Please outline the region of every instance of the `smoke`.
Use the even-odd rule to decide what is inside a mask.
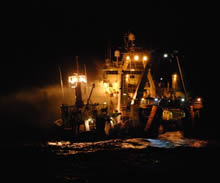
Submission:
[[[2,118],[4,121],[3,126],[7,128],[31,127],[38,128],[45,128],[53,126],[53,121],[59,118],[60,114],[60,106],[63,101],[61,90],[59,86],[48,86],[41,88],[32,88],[24,90],[21,90],[15,93],[11,93],[9,96],[4,96],[0,97],[1,103],[0,109],[2,114]]]
[[[72,105],[75,103],[75,90],[66,86],[64,88],[64,99],[63,97],[59,81],[56,85],[50,85],[42,87],[30,87],[25,89],[21,89],[13,92],[13,91],[4,96],[0,96],[0,108],[1,114],[0,118],[1,122],[1,128],[4,132],[3,135],[19,134],[21,136],[26,133],[30,133],[34,129],[51,129],[55,126],[53,122],[61,117],[61,113],[60,108],[61,104],[65,104]],[[89,67],[88,72],[89,82],[93,83],[95,77],[97,79],[96,67]],[[82,86],[82,91],[83,101],[86,102],[90,91],[91,91],[91,84],[87,84],[87,90],[85,86]],[[99,87],[96,85],[94,92],[91,98],[91,101],[96,102],[98,97],[100,101],[100,95],[103,99],[103,95],[97,92]],[[93,72],[90,71],[93,70]]]
[[[1,96],[0,99],[1,120],[2,121],[1,126],[4,129],[23,130],[31,128],[50,128],[54,127],[54,121],[61,117],[61,113],[60,108],[61,104],[66,104],[71,105],[75,104],[75,93],[74,89],[67,87],[64,88],[64,99],[63,97],[60,85],[55,85],[51,86],[47,86],[39,88],[22,89],[18,91],[10,93],[6,96]],[[82,86],[82,91],[83,101],[86,102],[88,95],[91,90],[91,86],[89,84],[86,92],[85,86]],[[94,101],[100,96],[104,95],[97,93],[98,89],[96,84],[95,91],[92,96],[91,100]]]

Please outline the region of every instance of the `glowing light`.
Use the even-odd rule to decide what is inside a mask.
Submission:
[[[165,120],[172,120],[173,118],[173,113],[170,111],[165,109],[162,114],[162,119]]]
[[[158,98],[155,98],[154,101],[157,102],[158,100]]]
[[[184,102],[186,100],[183,98],[181,98],[181,102]]]
[[[137,55],[135,55],[134,58],[135,61],[138,61],[139,60],[139,56]]]
[[[145,55],[143,58],[144,61],[147,61],[148,59],[147,55],[146,57]]]
[[[72,144],[68,141],[60,141],[56,142],[48,142],[48,145],[53,146],[59,146],[68,145]]]
[[[124,93],[123,92],[123,96],[126,96],[128,94]]]
[[[197,97],[194,102],[193,105],[193,106],[195,109],[199,109],[203,108],[202,99],[203,98]]]
[[[85,75],[79,75],[79,82],[87,83],[87,80]]]
[[[85,122],[85,127],[86,131],[90,131],[90,123],[94,123],[93,119],[91,118],[90,118],[86,120],[85,120],[84,124]]]
[[[128,73],[127,75],[126,73],[126,79],[125,77],[126,81],[128,81],[129,77]]]
[[[144,104],[145,104],[145,98],[141,98],[141,103]]]
[[[114,125],[112,120],[110,120],[111,127],[112,126]]]
[[[119,87],[119,84],[116,82],[115,81],[112,85],[113,92],[117,92]]]
[[[75,74],[77,75],[71,76],[68,77],[68,81],[71,86],[69,87],[73,88],[77,87],[77,83],[79,82],[83,83],[87,83],[87,79],[85,75],[79,75]]]
[[[168,54],[166,53],[162,56],[165,58],[169,57],[168,56]]]
[[[116,120],[114,118],[110,117],[110,123],[111,127],[114,127],[115,123],[116,125]]]
[[[130,56],[126,56],[126,60],[130,60]]]
[[[68,81],[70,84],[73,84],[77,82],[78,80],[79,79],[75,76],[69,76]]]
[[[177,79],[177,74],[173,74],[173,80],[176,81]]]
[[[102,103],[105,105],[108,103],[106,102]]]
[[[55,142],[48,142],[48,145],[55,146],[58,144]]]
[[[108,87],[108,83],[106,83],[104,82],[103,84],[106,89]]]

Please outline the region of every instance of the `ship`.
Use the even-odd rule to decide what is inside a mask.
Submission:
[[[136,39],[134,33],[128,32],[123,36],[124,46],[120,49],[114,50],[114,56],[109,55],[100,68],[98,75],[100,79],[87,84],[87,74],[80,73],[78,68],[77,72],[68,78],[69,83],[69,87],[73,89],[75,94],[75,101],[73,105],[61,104],[61,119],[55,122],[63,129],[73,136],[71,137],[88,136],[93,134],[93,136],[106,137],[147,136],[156,137],[160,134],[170,130],[181,130],[186,135],[191,133],[193,126],[198,120],[200,116],[200,112],[203,107],[202,100],[200,97],[192,99],[187,93],[185,85],[180,61],[177,53],[173,53],[172,55],[176,62],[178,70],[170,75],[170,82],[164,81],[161,77],[158,82],[152,77],[160,73],[152,69],[154,65],[152,57],[152,51],[135,45]],[[87,87],[87,94],[82,94],[82,87]],[[163,57],[169,57],[166,53]],[[77,61],[77,68],[79,67]]]

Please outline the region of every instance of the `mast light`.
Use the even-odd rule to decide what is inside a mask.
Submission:
[[[69,83],[71,88],[76,88],[77,86],[77,84],[78,82],[83,83],[87,83],[87,79],[85,75],[80,75],[74,74],[76,75],[70,76],[68,78],[68,83]]]

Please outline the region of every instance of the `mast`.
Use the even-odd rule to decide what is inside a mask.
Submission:
[[[61,70],[60,66],[58,66],[60,77],[61,90],[62,96],[63,101],[64,99],[64,92],[63,83]]]
[[[77,108],[81,108],[83,105],[82,97],[81,88],[81,83],[79,81],[79,67],[78,60],[78,56],[76,56],[76,61],[77,71],[77,75],[78,79],[76,89],[76,100],[75,105],[76,103]]]
[[[87,77],[87,73],[86,66],[84,63],[84,73],[87,81],[88,81]],[[84,91],[86,91],[83,93],[87,94],[88,86],[87,82],[86,84],[86,87]]]
[[[78,56],[76,56],[76,63],[77,71],[77,75],[79,75],[79,69]]]
[[[184,91],[186,99],[187,102],[188,100],[188,95],[187,97],[186,87],[185,86],[183,77],[182,72],[179,61],[179,57],[177,55],[176,57],[177,63],[180,74],[181,79]]]

